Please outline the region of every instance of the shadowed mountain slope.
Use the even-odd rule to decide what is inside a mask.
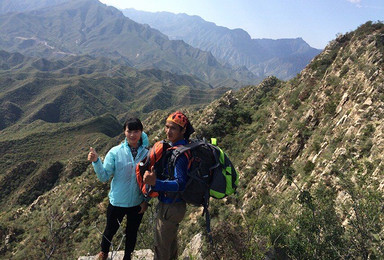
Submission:
[[[20,12],[29,11],[42,8],[56,5],[70,1],[71,0],[33,0],[29,1],[19,0],[2,0],[0,3],[0,14],[2,14],[14,12]]]
[[[86,56],[68,57],[59,61],[36,58],[29,58],[17,53],[8,53],[1,50],[0,55],[0,78],[0,130],[17,122],[27,123],[39,119],[49,122],[70,122],[83,120],[109,112],[117,115],[127,113],[145,113],[157,109],[162,109],[174,106],[205,104],[224,93],[227,88],[214,88],[193,76],[181,76],[153,69],[139,71],[119,64],[104,58],[97,59]]]

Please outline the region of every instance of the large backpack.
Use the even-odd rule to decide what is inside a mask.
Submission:
[[[232,163],[224,152],[218,147],[213,144],[208,143],[206,140],[193,140],[188,144],[178,147],[174,149],[168,162],[168,168],[172,169],[176,163],[176,159],[183,153],[188,153],[190,167],[189,165],[188,173],[189,179],[186,185],[185,190],[181,192],[181,198],[188,203],[198,206],[203,205],[204,199],[209,199],[209,196],[219,199],[223,198],[234,193],[238,185],[239,177]]]
[[[235,193],[239,180],[239,176],[229,158],[219,147],[215,146],[216,142],[216,139],[212,139],[212,145],[205,140],[192,140],[189,144],[179,147],[174,150],[168,163],[169,164],[174,166],[177,157],[186,152],[190,152],[190,166],[188,172],[189,179],[184,190],[180,192],[180,197],[188,203],[197,206],[203,206],[203,216],[205,213],[206,221],[206,229],[210,240],[212,243],[212,238],[210,234],[210,217],[208,208],[210,197],[220,199],[232,194]]]
[[[155,192],[147,185],[143,185],[142,178],[145,170],[149,170],[151,166],[155,166],[155,172],[160,173],[165,167],[170,176],[165,177],[160,174],[159,178],[173,178],[174,169],[177,158],[182,154],[186,155],[189,161],[188,175],[189,177],[184,191],[178,192],[178,196],[188,203],[197,206],[204,206],[203,212],[206,216],[207,232],[210,233],[210,220],[208,208],[209,204],[209,197],[219,199],[223,198],[234,193],[238,185],[239,177],[233,165],[226,154],[220,148],[216,146],[216,139],[212,139],[212,145],[205,140],[199,140],[196,139],[185,145],[175,147],[171,147],[164,141],[157,142],[150,150],[147,157],[141,163],[137,165],[136,172],[139,184],[144,196],[154,197],[159,194]]]

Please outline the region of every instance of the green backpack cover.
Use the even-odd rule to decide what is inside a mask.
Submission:
[[[214,146],[215,153],[218,158],[219,163],[218,167],[213,170],[210,182],[210,196],[219,199],[223,198],[234,193],[235,193],[239,180],[239,176],[236,171],[232,163],[228,157],[223,151],[222,149],[217,146]],[[212,138],[212,145],[216,145],[216,139]]]

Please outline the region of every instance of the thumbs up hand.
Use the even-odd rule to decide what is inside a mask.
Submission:
[[[147,171],[144,173],[143,180],[144,183],[152,186],[155,186],[156,182],[156,175],[153,165],[151,168],[151,171]]]
[[[92,162],[96,162],[98,159],[98,155],[96,151],[93,147],[90,147],[90,151],[88,155],[88,160]]]

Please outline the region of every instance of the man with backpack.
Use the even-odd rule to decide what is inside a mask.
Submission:
[[[187,154],[182,154],[177,159],[173,168],[173,172],[169,172],[171,169],[164,165],[161,176],[152,166],[151,171],[146,171],[143,177],[144,183],[150,185],[154,191],[159,193],[158,197],[159,201],[155,232],[155,245],[154,260],[164,260],[177,259],[177,234],[179,224],[184,217],[186,210],[186,202],[179,197],[179,192],[184,190],[188,179],[188,168],[189,160]],[[187,117],[178,110],[167,117],[165,125],[166,136],[172,147],[187,145],[190,136],[194,130]]]

